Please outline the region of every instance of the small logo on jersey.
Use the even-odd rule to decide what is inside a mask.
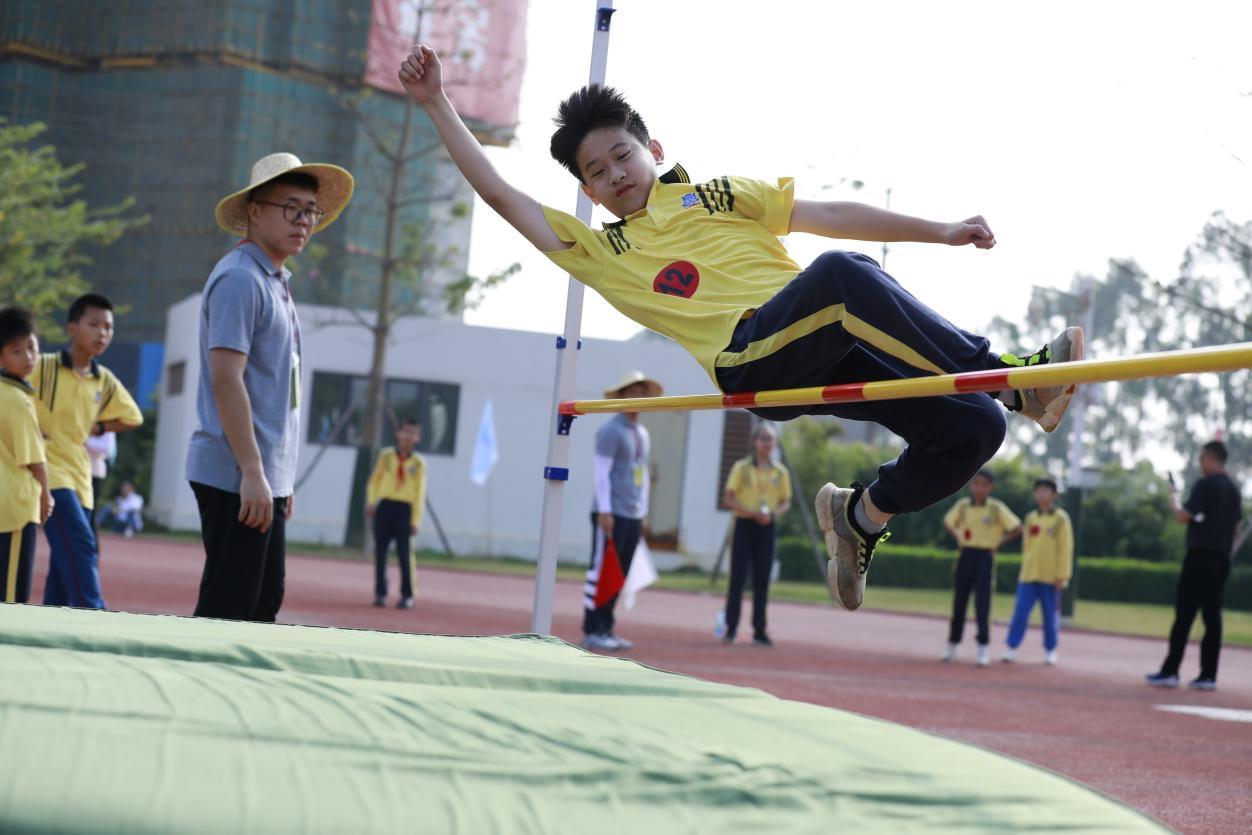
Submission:
[[[1041,530],[1038,525],[1032,525],[1029,530],[1030,535],[1033,537],[1039,536]]]
[[[654,292],[688,299],[694,297],[699,285],[699,273],[695,266],[685,261],[677,261],[663,268],[654,279],[653,288]]]
[[[688,193],[683,195],[681,199],[683,208],[691,208],[696,206],[700,203],[699,198],[695,193]]]

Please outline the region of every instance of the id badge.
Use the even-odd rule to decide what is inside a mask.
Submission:
[[[643,487],[644,481],[645,467],[641,464],[636,464],[634,468],[634,483],[636,487]]]
[[[301,378],[300,369],[300,358],[298,354],[293,352],[292,356],[290,388],[290,408],[295,409],[299,408],[300,402],[300,382]]]

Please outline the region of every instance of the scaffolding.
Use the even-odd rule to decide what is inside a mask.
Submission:
[[[407,103],[397,96],[364,92],[361,82],[370,16],[370,2],[263,0],[117,0],[89,3],[60,0],[9,0],[0,6],[0,115],[15,123],[45,122],[49,130],[41,139],[55,146],[63,163],[84,162],[83,195],[92,206],[111,205],[133,196],[136,212],[149,215],[149,224],[99,252],[85,274],[94,287],[131,305],[118,337],[137,341],[162,341],[167,307],[200,289],[211,267],[235,241],[215,226],[212,209],[219,198],[247,182],[252,161],[281,149],[307,160],[335,162],[356,173],[359,189],[349,213],[314,241],[328,247],[319,272],[335,276],[332,289],[302,295],[309,301],[371,308],[377,293],[377,253],[383,248],[384,206],[374,183],[386,174],[379,155],[345,100],[354,96],[376,134],[396,134]],[[405,172],[411,191],[430,191],[439,176],[436,156],[416,159]],[[401,225],[429,223],[432,205],[417,200],[403,211]],[[415,119],[414,148],[427,146],[433,138],[425,119]]]

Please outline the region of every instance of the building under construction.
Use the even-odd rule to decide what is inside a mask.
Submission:
[[[372,308],[377,300],[380,259],[384,254],[388,195],[396,200],[394,236],[399,240],[418,228],[442,255],[419,283],[402,284],[402,293],[427,299],[426,312],[441,313],[439,285],[464,274],[469,225],[469,193],[441,153],[428,121],[410,107],[393,78],[399,57],[417,31],[470,53],[456,38],[468,30],[455,16],[471,13],[480,50],[512,45],[488,67],[498,75],[491,92],[496,98],[480,117],[458,104],[482,136],[504,142],[515,120],[525,0],[441,3],[426,10],[412,0],[6,0],[0,7],[0,116],[14,123],[43,122],[62,162],[87,164],[81,179],[88,204],[106,207],[133,196],[135,213],[149,215],[150,223],[97,253],[85,277],[128,311],[119,320],[119,342],[105,359],[144,394],[160,376],[159,349],[142,351],[141,343],[160,346],[168,307],[201,287],[212,265],[235,242],[215,225],[212,209],[219,198],[247,183],[252,162],[269,153],[288,150],[306,161],[334,162],[354,172],[358,192],[345,216],[316,239],[316,262],[295,265],[304,282],[300,298],[325,304]],[[397,177],[391,151],[408,158],[394,196],[388,187]]]

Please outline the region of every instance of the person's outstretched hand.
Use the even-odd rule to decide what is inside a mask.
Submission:
[[[944,237],[944,243],[954,246],[961,246],[971,244],[980,249],[989,249],[995,246],[996,242],[995,237],[982,215],[977,215],[960,222],[948,224]]]
[[[421,105],[429,102],[442,92],[442,70],[440,61],[434,50],[423,44],[417,44],[410,55],[403,61],[398,73],[399,78],[408,95]]]

